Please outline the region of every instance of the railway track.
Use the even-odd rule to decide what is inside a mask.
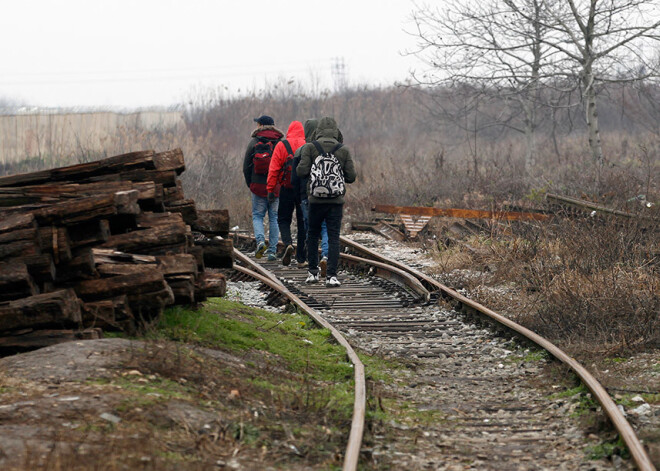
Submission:
[[[646,471],[656,470],[631,427],[604,390],[583,367],[545,339],[453,291],[417,269],[386,258],[365,246],[342,237],[341,288],[327,288],[322,284],[305,285],[306,269],[282,266],[279,261],[256,260],[246,254],[254,250],[254,241],[245,237],[237,237],[234,244],[244,252],[236,252],[237,264],[235,277],[259,279],[273,290],[268,299],[273,303],[294,302],[323,326],[331,329],[336,339],[344,346],[355,366],[356,393],[353,421],[344,459],[344,470],[356,469],[360,456],[370,455],[372,461],[403,469],[614,469],[610,462],[586,460],[584,452],[587,440],[571,416],[576,404],[556,395],[556,389],[540,372],[551,356],[567,365],[580,379],[603,409],[630,451],[631,463],[619,463],[619,469],[635,468]],[[426,412],[432,419],[420,434],[399,423],[390,424],[399,438],[391,441],[385,433],[373,433],[368,443],[363,443],[366,387],[361,363],[346,338],[365,351],[415,361],[414,377],[405,382],[408,386],[379,385],[380,392],[409,400],[418,411]],[[547,352],[548,360],[543,360],[520,344],[520,339]]]

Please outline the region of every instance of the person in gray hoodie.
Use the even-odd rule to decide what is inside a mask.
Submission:
[[[314,164],[321,155],[321,151],[325,153],[332,153],[339,163],[344,183],[353,183],[357,177],[352,157],[348,148],[339,142],[340,136],[336,121],[331,117],[324,117],[319,122],[316,130],[315,141],[304,145],[300,150],[301,159],[296,169],[296,174],[301,178],[308,178],[307,189],[309,205],[309,224],[307,237],[308,261],[309,265],[306,283],[315,283],[319,281],[318,264],[318,244],[322,223],[326,222],[328,233],[328,262],[326,280],[326,286],[337,287],[341,284],[337,278],[337,273],[339,257],[339,240],[341,224],[343,213],[344,197],[343,193],[327,197],[316,196],[310,191],[312,183],[310,176],[313,170],[318,171]]]

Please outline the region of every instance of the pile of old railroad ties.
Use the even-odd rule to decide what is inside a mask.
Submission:
[[[164,152],[140,151],[71,166],[0,177],[0,353],[23,351],[71,340],[100,338],[107,330],[122,331],[133,334],[156,322],[167,305],[195,305],[211,296],[223,296],[226,290],[226,279],[216,270],[233,266],[233,244],[228,238],[229,219],[227,210],[197,210],[193,200],[184,198],[182,184],[178,177],[185,169],[183,152],[177,149]]]

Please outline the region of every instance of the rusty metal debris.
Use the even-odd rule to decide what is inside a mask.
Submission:
[[[421,207],[411,207],[387,205],[375,205],[371,211],[394,214],[423,216],[430,217],[437,216],[452,217],[468,219],[484,219],[507,220],[532,220],[541,221],[548,220],[551,216],[546,214],[533,212],[499,211],[492,211],[449,208]]]
[[[417,237],[418,233],[422,231],[426,226],[430,220],[432,216],[421,216],[413,220],[413,216],[408,214],[399,214],[407,233],[409,237],[413,239]]]
[[[590,216],[594,216],[599,213],[631,219],[641,219],[654,221],[658,221],[660,219],[645,215],[640,215],[623,211],[617,210],[598,204],[588,201],[549,193],[546,196],[546,200],[551,204],[559,206],[568,206],[589,213]],[[648,208],[653,206],[652,202],[650,206],[644,206]]]

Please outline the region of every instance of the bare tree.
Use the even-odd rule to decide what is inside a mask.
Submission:
[[[471,94],[479,93],[482,98],[472,97],[475,102],[489,101],[498,103],[488,118],[481,117],[481,127],[505,127],[524,134],[526,141],[526,164],[528,168],[534,164],[536,149],[536,132],[539,122],[542,82],[559,52],[546,43],[545,36],[550,31],[551,19],[546,14],[544,0],[495,0],[488,2],[475,2],[468,0],[451,0],[440,7],[417,6],[417,11],[412,15],[417,30],[413,33],[418,39],[419,49],[413,53],[426,62],[431,70],[421,75],[413,74],[417,82],[424,85],[440,85],[453,91],[470,89]],[[445,110],[443,100],[435,103]]]
[[[657,47],[660,38],[658,31],[660,24],[660,1],[653,0],[541,0],[543,8],[549,21],[541,20],[549,33],[542,38],[543,44],[550,47],[564,56],[563,64],[557,73],[577,80],[581,89],[588,132],[589,144],[593,158],[600,171],[604,162],[598,118],[597,101],[599,85],[608,82],[634,82],[658,76]],[[537,19],[518,7],[515,12],[529,21]]]

